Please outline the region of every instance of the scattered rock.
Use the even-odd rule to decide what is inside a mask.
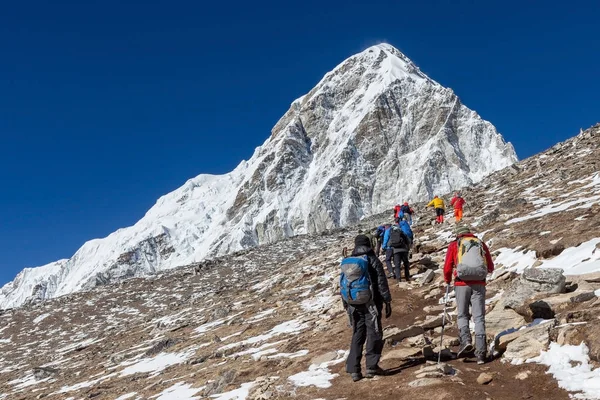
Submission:
[[[436,372],[442,375],[453,375],[455,372],[454,368],[450,365],[446,363],[439,363],[441,364],[427,362],[429,363],[422,367],[414,373],[419,374],[431,372]]]
[[[410,347],[406,348],[405,346],[401,348],[395,349],[384,353],[381,359],[383,361],[391,359],[405,359],[414,357],[420,354],[421,352],[420,348]]]
[[[524,318],[512,309],[506,309],[502,308],[501,304],[498,304],[490,313],[486,314],[485,321],[486,319],[486,333],[493,338],[502,332],[506,331],[526,325],[526,322]]]
[[[444,380],[437,378],[423,378],[415,380],[409,383],[408,386],[413,387],[422,387],[435,385],[440,384],[445,384]]]
[[[228,370],[221,373],[215,381],[206,384],[203,394],[204,396],[208,396],[222,393],[226,386],[233,382],[238,373],[234,370]]]
[[[434,277],[435,277],[435,273],[433,270],[429,269],[420,277],[419,282],[421,285],[425,285],[428,284],[433,281]]]
[[[528,378],[531,373],[532,372],[528,370],[518,373],[515,377],[515,379],[520,380],[524,380]]]
[[[505,307],[515,309],[521,306],[530,298],[539,293],[546,293],[550,294],[557,293],[564,293],[566,288],[566,280],[562,269],[550,268],[543,269],[535,268],[526,268],[520,278],[512,282],[507,291],[508,294],[498,303]]]
[[[491,374],[485,373],[481,373],[477,379],[477,383],[478,383],[481,385],[486,385],[490,383],[493,379],[493,377]]]
[[[328,362],[335,360],[339,357],[336,351],[331,351],[315,357],[311,360],[311,364],[315,365],[319,365]]]
[[[550,331],[554,324],[550,323],[544,323],[544,324],[534,327],[518,331],[506,336],[516,336],[511,340],[507,339],[506,350],[502,357],[505,359],[511,361],[521,361],[538,356],[542,350],[546,350],[550,341]]]
[[[179,342],[179,340],[177,339],[168,338],[166,339],[160,340],[160,341],[156,343],[148,350],[144,353],[145,358],[146,357],[151,357],[173,346]]]
[[[431,345],[427,345],[422,348],[422,353],[424,358],[427,359],[433,359],[435,356],[435,354]]]
[[[42,380],[50,377],[58,373],[59,370],[54,368],[48,367],[35,367],[37,368],[33,368],[33,375],[36,380]]]
[[[433,329],[439,327],[441,327],[443,322],[443,315],[439,315],[437,316],[428,316],[426,320],[421,324],[419,325],[424,329]]]
[[[422,326],[415,325],[404,329],[400,329],[395,327],[388,329],[384,329],[383,335],[383,339],[386,341],[395,342],[399,342],[406,338],[417,336],[423,334],[424,330]]]
[[[596,298],[596,295],[594,291],[589,291],[591,292],[587,292],[581,293],[570,298],[571,303],[579,303],[588,301]]]

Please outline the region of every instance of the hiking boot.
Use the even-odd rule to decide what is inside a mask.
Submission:
[[[477,363],[478,365],[482,365],[486,363],[486,359],[485,355],[481,354],[477,356]]]
[[[467,343],[465,344],[460,346],[458,351],[457,354],[457,358],[460,358],[461,356],[465,356],[473,352],[474,349],[472,344],[471,343]]]
[[[351,373],[351,377],[353,381],[354,382],[355,382],[359,381],[363,379],[363,376],[361,372]]]
[[[395,279],[395,275],[393,274],[388,274],[387,277],[389,279]]]
[[[386,371],[381,368],[378,365],[377,367],[369,369],[367,369],[366,373],[365,378],[370,379],[375,377],[376,376],[381,376],[386,375]]]

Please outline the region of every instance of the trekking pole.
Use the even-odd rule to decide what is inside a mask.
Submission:
[[[450,284],[449,283],[446,287],[446,293],[444,299],[444,307],[442,323],[442,327],[440,343],[438,354],[438,365],[440,364],[441,360],[441,356],[443,344],[443,339],[445,327],[446,317],[447,308],[447,304],[449,293]]]

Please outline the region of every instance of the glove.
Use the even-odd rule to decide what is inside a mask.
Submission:
[[[392,310],[391,303],[387,302],[386,304],[385,302],[385,318],[387,319],[391,316],[392,312]]]

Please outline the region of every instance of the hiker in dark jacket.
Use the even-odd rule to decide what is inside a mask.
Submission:
[[[391,296],[382,264],[375,254],[368,238],[364,235],[358,235],[355,239],[355,247],[351,255],[357,257],[366,255],[368,259],[368,266],[373,298],[368,305],[350,305],[344,302],[344,306],[349,315],[353,330],[350,352],[346,362],[346,371],[351,374],[353,381],[357,381],[363,378],[361,371],[361,362],[363,347],[366,340],[366,378],[372,378],[377,375],[384,375],[385,371],[378,366],[384,344],[383,340],[381,318],[384,305],[386,318],[390,317],[392,311],[391,306]]]
[[[394,264],[394,276],[398,283],[401,281],[401,265],[404,264],[405,277],[407,282],[410,281],[409,262],[409,253],[412,242],[410,238],[407,236],[399,225],[399,219],[396,219],[396,224],[392,226],[384,239],[384,247],[392,251],[388,250],[388,258],[390,252],[392,256]],[[393,243],[393,232],[395,229],[398,233],[401,239],[398,243]]]

